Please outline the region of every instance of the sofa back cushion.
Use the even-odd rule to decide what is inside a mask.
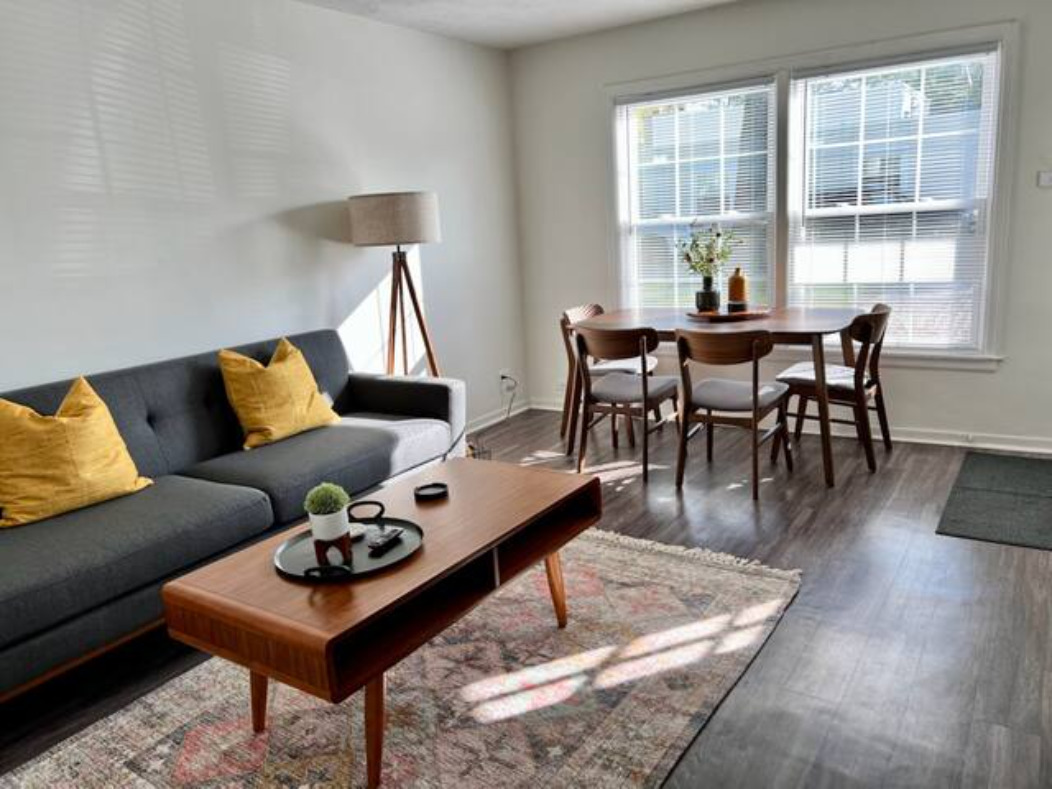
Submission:
[[[176,472],[208,459],[241,449],[243,434],[237,418],[227,400],[216,351],[85,377],[108,406],[140,473],[149,478]],[[332,330],[321,330],[287,337],[304,354],[322,392],[336,401],[347,384],[349,367],[345,350],[337,333]],[[30,407],[42,414],[55,414],[72,383],[64,381],[0,394],[2,398]],[[280,337],[234,348],[241,353],[265,364],[273,354]]]

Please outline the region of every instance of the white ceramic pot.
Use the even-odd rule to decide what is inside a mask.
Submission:
[[[324,541],[332,541],[338,539],[349,532],[349,520],[346,510],[340,510],[339,512],[323,515],[309,514],[309,520],[313,539]]]

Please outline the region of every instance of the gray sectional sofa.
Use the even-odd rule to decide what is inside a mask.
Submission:
[[[303,351],[323,392],[330,394],[342,422],[249,451],[243,451],[241,428],[228,402],[214,352],[88,377],[91,384],[106,402],[141,473],[156,483],[139,493],[25,526],[0,530],[0,696],[156,622],[162,613],[159,589],[165,581],[303,517],[302,501],[309,488],[323,480],[337,482],[353,493],[366,492],[394,476],[451,455],[464,454],[465,394],[462,382],[445,379],[405,379],[349,373],[346,352],[336,331],[319,331],[288,337]],[[6,393],[0,396],[48,414],[55,412],[69,388],[69,381]],[[265,363],[276,348],[277,339],[236,348],[241,352]]]

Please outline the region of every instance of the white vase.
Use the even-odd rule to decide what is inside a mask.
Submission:
[[[349,530],[349,520],[345,508],[335,513],[321,515],[309,514],[309,519],[312,535],[315,540],[326,541],[333,541],[347,534]]]

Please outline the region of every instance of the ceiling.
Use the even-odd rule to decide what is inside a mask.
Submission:
[[[396,25],[412,28],[489,46],[507,49],[673,15],[733,1],[729,0],[307,0],[311,2]]]

